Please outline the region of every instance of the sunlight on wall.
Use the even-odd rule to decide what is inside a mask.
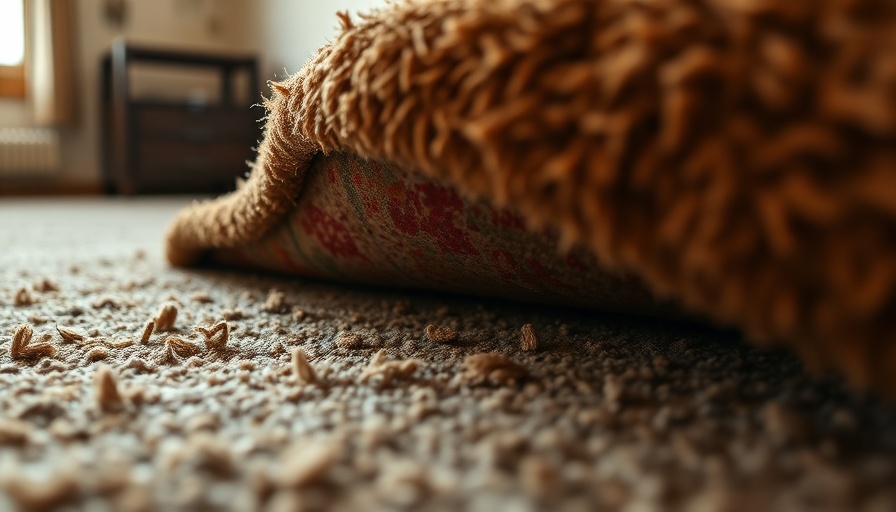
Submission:
[[[0,65],[18,65],[22,63],[24,55],[24,35],[23,0],[0,0]]]

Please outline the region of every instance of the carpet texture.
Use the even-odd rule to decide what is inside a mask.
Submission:
[[[520,212],[532,228],[557,227],[563,248],[582,244],[609,270],[629,272],[644,280],[655,294],[678,300],[692,310],[743,330],[755,341],[782,341],[792,346],[812,368],[841,372],[857,387],[896,396],[896,76],[896,4],[888,0],[668,0],[648,2],[613,0],[437,0],[398,3],[353,21],[342,15],[342,32],[292,77],[272,87],[266,136],[248,184],[238,193],[182,212],[168,238],[168,258],[178,266],[193,263],[205,249],[245,245],[274,228],[292,206],[314,153],[342,151],[405,165],[471,196]]]
[[[185,270],[169,267],[161,251],[164,226],[184,200],[0,201],[0,430],[0,510],[519,510],[889,511],[896,506],[896,410],[846,389],[840,381],[814,381],[792,356],[746,346],[736,334],[659,321],[429,293],[375,289],[227,270]]]

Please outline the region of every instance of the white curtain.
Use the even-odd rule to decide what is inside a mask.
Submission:
[[[76,88],[74,58],[74,14],[76,0],[25,0],[27,33],[26,83],[28,100],[32,106],[34,119],[37,124],[48,126],[61,126],[73,124],[76,120]]]

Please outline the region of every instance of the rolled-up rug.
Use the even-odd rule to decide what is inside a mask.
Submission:
[[[177,266],[208,260],[348,281],[439,289],[593,308],[656,314],[695,314],[742,329],[751,340],[788,343],[813,368],[838,370],[856,386],[896,396],[896,4],[885,0],[813,1],[671,0],[647,2],[612,0],[433,0],[398,3],[364,16],[358,24],[343,16],[341,33],[290,79],[272,86],[265,136],[247,182],[235,193],[183,210],[169,230],[167,256]]]

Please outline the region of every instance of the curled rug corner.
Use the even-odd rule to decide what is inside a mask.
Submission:
[[[219,264],[368,284],[438,290],[609,311],[667,316],[682,314],[672,303],[657,300],[635,276],[615,274],[601,268],[592,254],[581,247],[564,252],[558,249],[558,236],[552,229],[532,230],[520,215],[508,209],[495,208],[486,201],[464,198],[456,189],[402,166],[343,153],[316,156],[305,172],[305,184],[297,202],[267,234],[257,240],[234,247],[211,250],[207,256]]]

